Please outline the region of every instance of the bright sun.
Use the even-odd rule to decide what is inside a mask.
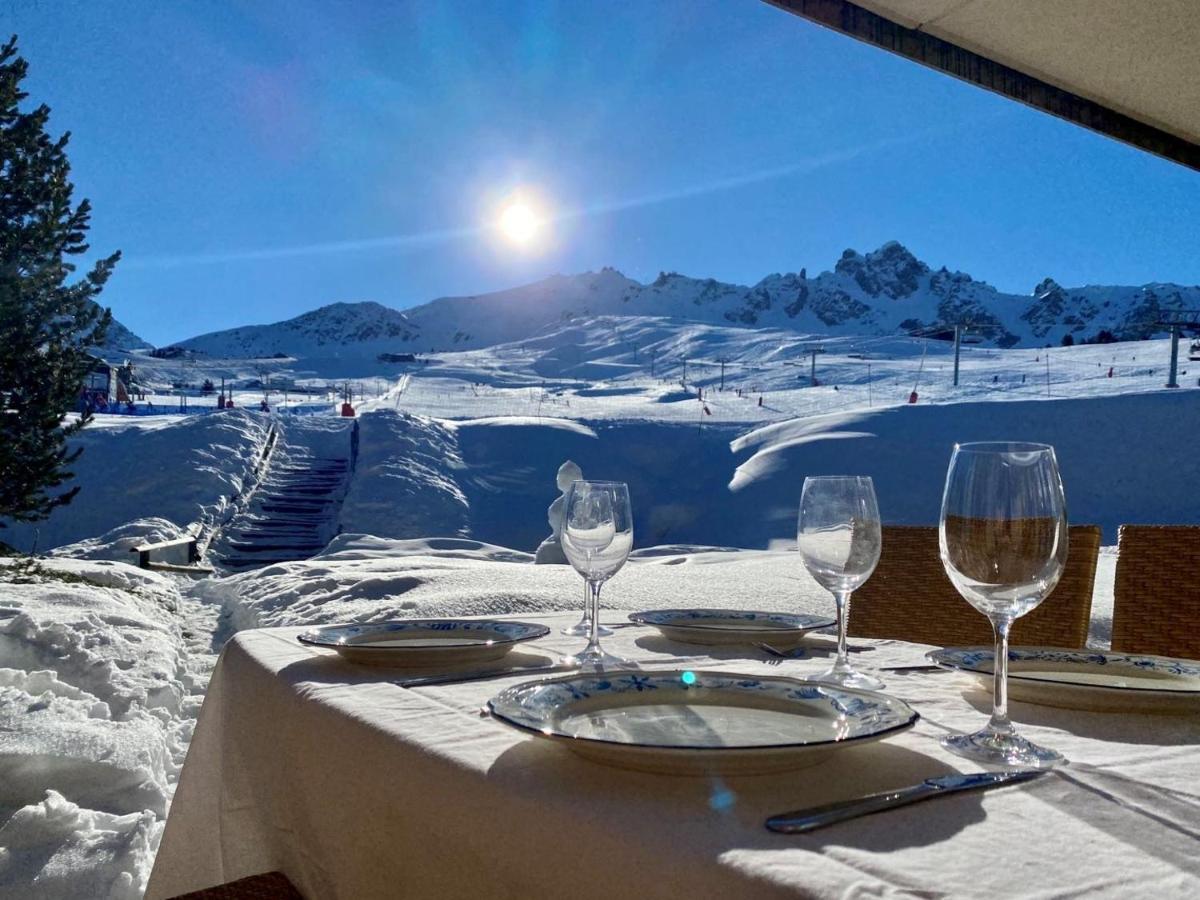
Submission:
[[[537,235],[542,223],[532,207],[522,201],[514,201],[507,205],[501,213],[498,224],[501,233],[512,243],[520,245],[526,245]]]

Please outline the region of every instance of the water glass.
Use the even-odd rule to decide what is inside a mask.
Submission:
[[[561,533],[562,546],[567,559],[585,581],[589,596],[589,631],[587,647],[565,661],[591,671],[615,668],[636,668],[635,664],[603,651],[600,645],[599,621],[600,595],[603,585],[621,569],[631,552],[633,541],[632,511],[627,485],[622,482],[580,481],[572,482],[565,500]]]
[[[879,679],[856,670],[849,662],[846,646],[847,624],[851,594],[869,578],[878,564],[882,543],[879,511],[871,477],[863,476],[820,476],[805,478],[799,512],[797,543],[806,569],[819,584],[833,594],[836,607],[838,634],[838,649],[835,664],[816,678],[846,687],[878,691],[885,685]]]

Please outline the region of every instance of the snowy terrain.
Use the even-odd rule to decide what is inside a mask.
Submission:
[[[1049,441],[1058,447],[1073,521],[1101,523],[1108,544],[1122,521],[1197,522],[1200,516],[1188,487],[1199,480],[1200,363],[1181,362],[1180,390],[1165,391],[1166,340],[1062,348],[965,346],[957,387],[949,344],[900,336],[814,333],[649,315],[574,316],[500,344],[428,355],[413,363],[381,363],[376,356],[396,349],[393,335],[362,330],[401,315],[347,306],[335,341],[292,342],[285,358],[158,357],[121,352],[133,360],[158,414],[133,417],[102,414],[77,439],[86,450],[75,466],[81,494],[43,524],[3,529],[3,541],[50,555],[33,563],[0,559],[0,897],[138,897],[144,886],[205,684],[221,643],[238,628],[438,614],[520,613],[578,608],[582,581],[566,566],[531,566],[532,553],[545,534],[556,469],[569,457],[589,476],[629,481],[635,509],[635,557],[605,590],[606,619],[624,610],[667,605],[716,605],[829,612],[831,603],[789,552],[800,485],[807,474],[853,471],[874,475],[886,522],[933,523],[953,441],[1000,437]],[[221,523],[208,558],[217,574],[197,580],[130,567],[132,545],[196,532]],[[1101,646],[1108,637],[1114,556],[1103,555],[1090,639]],[[239,408],[217,412],[196,389],[204,378],[225,382]],[[354,395],[355,420],[334,416],[346,384]],[[258,332],[221,352],[260,352]],[[241,571],[254,548],[266,564]],[[190,415],[165,415],[186,401]],[[810,382],[814,346],[819,385]],[[273,412],[254,411],[265,394]]]
[[[53,559],[31,564],[0,560],[5,590],[0,606],[0,824],[0,897],[138,897],[144,887],[211,666],[212,610],[183,599],[176,580],[120,563]]]
[[[151,349],[152,345],[134,333],[115,318],[110,323],[107,331],[103,350],[110,353],[116,353]]]
[[[527,286],[479,296],[443,298],[401,312],[373,303],[336,303],[279,324],[242,327],[195,337],[177,345],[213,358],[290,356],[327,361],[390,352],[428,353],[482,347],[523,339],[555,324],[601,315],[668,317],[706,323],[839,335],[884,335],[963,323],[992,346],[1058,346],[1066,334],[1078,342],[1106,330],[1123,339],[1143,338],[1166,332],[1154,323],[1169,309],[1200,308],[1200,286],[1161,285],[1064,287],[1047,277],[1026,295],[1006,294],[961,272],[931,268],[894,240],[865,255],[848,249],[833,268],[809,279],[807,272],[768,275],[751,287],[667,273],[644,285],[612,269],[569,276],[558,275]]]
[[[84,452],[72,468],[86,495],[39,524],[13,523],[1,533],[3,540],[21,551],[46,550],[82,540],[88,545],[69,550],[71,556],[97,556],[133,562],[128,550],[144,535],[160,540],[176,536],[192,524],[219,518],[243,488],[249,461],[261,450],[269,425],[267,418],[235,410],[216,417],[179,417],[157,416],[137,419],[102,415],[75,439]],[[105,534],[116,528],[120,534]]]
[[[146,353],[110,354],[110,359],[129,359],[156,412],[214,410],[222,382],[239,408],[258,409],[265,397],[272,409],[323,415],[335,409],[348,388],[358,409],[388,406],[441,418],[515,416],[749,424],[819,413],[904,403],[915,389],[922,403],[1097,396],[1158,390],[1167,382],[1169,340],[1007,350],[969,344],[962,347],[959,386],[953,386],[953,345],[945,341],[897,336],[831,336],[773,328],[747,328],[644,316],[600,316],[556,324],[524,339],[479,349],[421,355],[416,363],[381,363],[373,345],[341,347],[342,357],[220,358],[199,356],[160,360]],[[1188,340],[1180,346],[1180,385],[1196,387],[1200,366],[1188,359]],[[214,392],[202,396],[198,390],[205,380],[213,382]],[[815,349],[818,387],[810,383]],[[705,404],[696,403],[697,387],[704,391]]]

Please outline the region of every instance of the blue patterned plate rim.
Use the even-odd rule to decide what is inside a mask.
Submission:
[[[836,625],[836,620],[825,616],[779,612],[708,608],[682,608],[640,611],[628,615],[629,620],[637,623],[658,627],[692,628],[727,631],[731,630],[716,624],[704,624],[704,620],[733,620],[751,623],[761,622],[784,626],[781,628],[771,628],[772,631],[793,630],[813,630]]]
[[[1124,669],[1178,676],[1186,676],[1200,679],[1200,662],[1152,655],[1118,653],[1098,650],[1078,650],[1044,647],[1009,647],[1009,662],[1043,662],[1064,664],[1064,674],[1068,674],[1071,665],[1113,666],[1119,670]],[[979,674],[991,674],[994,648],[986,646],[944,648],[927,652],[926,656],[930,661],[942,667]],[[1074,682],[1025,674],[1009,669],[1009,678],[1061,686],[1146,694],[1156,693],[1175,695],[1200,694],[1200,686],[1193,690],[1163,689],[1150,686],[1099,684],[1092,682]]]
[[[727,672],[695,670],[641,670],[635,671],[589,674],[579,673],[521,683],[507,688],[488,701],[487,706],[493,717],[515,728],[538,736],[597,744],[668,751],[735,752],[739,753],[847,745],[859,741],[878,739],[913,728],[921,715],[904,701],[883,693],[841,687],[829,683],[778,676],[750,676]],[[575,735],[558,730],[547,716],[567,702],[592,696],[584,687],[589,680],[597,683],[592,690],[624,692],[654,690],[664,682],[676,690],[695,691],[711,688],[764,691],[804,704],[823,699],[843,716],[862,719],[867,730],[859,734],[822,740],[738,746],[641,743]],[[524,695],[531,695],[541,702],[534,710],[523,705]],[[866,721],[871,714],[885,721],[873,727]]]
[[[399,634],[411,630],[436,631],[450,634],[485,631],[491,632],[496,636],[489,644],[493,646],[518,643],[543,637],[550,633],[550,628],[544,625],[520,621],[485,619],[454,619],[433,618],[429,619],[408,619],[359,624],[346,624],[319,626],[296,636],[302,644],[330,649],[352,649],[356,651],[395,652],[432,652],[478,646],[478,642],[465,641],[461,644],[447,644],[440,647],[391,645],[384,646],[351,642],[351,638],[369,634]]]

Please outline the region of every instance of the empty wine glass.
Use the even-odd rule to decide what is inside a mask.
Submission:
[[[995,635],[993,713],[986,727],[971,734],[944,737],[941,745],[957,754],[990,764],[1048,767],[1063,761],[1061,754],[1023,739],[1015,731],[1007,716],[1008,639],[1012,621],[1036,608],[1058,583],[1067,560],[1068,534],[1064,493],[1053,447],[1041,444],[1013,443],[969,443],[955,446],[947,476],[940,519],[939,540],[941,557],[950,580],[965,599],[991,621]]]
[[[881,552],[881,525],[872,479],[865,476],[820,476],[805,478],[800,506],[797,543],[805,566],[814,579],[834,596],[837,616],[838,646],[836,661],[830,669],[816,677],[845,687],[878,690],[884,686],[881,680],[857,671],[849,663],[846,645],[847,620],[851,593],[865,582],[876,568]]]
[[[586,670],[597,670],[613,668],[636,668],[634,663],[602,651],[599,640],[599,599],[602,586],[623,566],[632,549],[633,537],[632,511],[627,485],[618,482],[576,481],[571,484],[565,500],[561,536],[563,551],[572,565],[585,579],[589,595],[590,628],[587,646],[579,653],[565,660]]]

